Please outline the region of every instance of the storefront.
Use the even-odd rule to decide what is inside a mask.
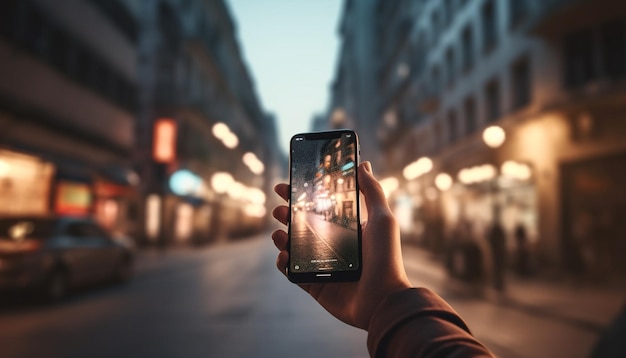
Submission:
[[[0,215],[30,215],[44,214],[48,213],[50,208],[51,184],[54,172],[54,165],[35,156],[5,149],[0,149]]]
[[[135,186],[137,181],[136,176],[133,172],[127,171],[128,178],[122,178],[115,180],[102,176],[97,176],[93,183],[93,193],[94,197],[93,208],[93,213],[95,220],[105,227],[113,232],[131,234],[136,235],[137,229],[136,225],[138,200]]]
[[[626,186],[626,152],[612,155],[566,163],[561,166],[562,178],[562,230],[563,234],[562,247],[565,265],[570,272],[586,274],[592,277],[602,278],[612,275],[623,275],[626,271],[626,220]]]

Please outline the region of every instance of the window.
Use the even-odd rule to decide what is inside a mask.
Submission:
[[[439,9],[435,9],[432,13],[431,18],[431,26],[433,35],[432,38],[432,44],[434,47],[437,43],[439,39],[439,37],[442,31],[442,21]]]
[[[511,28],[516,28],[527,16],[529,11],[528,0],[509,0],[509,15]]]
[[[597,75],[594,66],[594,53],[593,34],[590,29],[580,31],[566,36],[565,41],[565,83],[567,87],[575,87],[590,81]]]
[[[497,44],[497,19],[496,15],[495,2],[492,0],[488,0],[490,1],[485,2],[481,10],[482,19],[483,35],[483,48],[485,52],[490,52]]]
[[[445,26],[449,26],[453,20],[456,12],[456,8],[455,4],[456,0],[445,0],[444,6],[445,8],[444,13],[445,11]]]
[[[445,54],[446,62],[447,82],[447,86],[451,87],[454,82],[456,75],[456,66],[454,53],[454,49],[451,45],[446,51],[446,56]]]
[[[604,74],[612,78],[622,78],[626,73],[626,46],[625,23],[624,19],[618,19],[605,24],[601,28],[601,45],[602,65]]]
[[[451,143],[453,143],[457,140],[458,136],[458,129],[457,116],[455,111],[454,110],[450,110],[447,115],[448,136],[450,144]]]
[[[461,47],[462,45],[463,67],[462,65],[463,71],[469,71],[473,65],[474,58],[473,47],[473,36],[471,26],[467,25],[462,32],[462,40]]]
[[[77,239],[76,244],[89,247],[100,247],[109,244],[108,234],[98,226],[89,222],[75,222],[67,225],[67,231],[68,235],[76,239]]]
[[[181,27],[177,15],[170,5],[165,3],[161,3],[158,10],[158,25],[162,35],[167,50],[172,52],[176,51],[177,47],[179,46],[181,33]]]
[[[464,102],[465,121],[466,133],[469,134],[474,133],[477,127],[476,107],[474,99],[469,96]]]
[[[531,99],[531,89],[530,66],[529,61],[527,57],[523,57],[514,63],[511,70],[512,78],[513,109],[518,109],[529,104]]]
[[[501,113],[500,98],[500,90],[498,81],[495,79],[487,83],[485,87],[486,108],[486,118],[489,123],[496,120],[500,117]]]

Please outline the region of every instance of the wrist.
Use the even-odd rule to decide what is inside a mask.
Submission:
[[[388,287],[382,291],[377,300],[373,303],[369,312],[369,316],[366,321],[366,325],[364,327],[365,330],[369,331],[373,320],[377,313],[384,304],[392,297],[403,292],[414,288],[408,280],[401,280],[394,285]]]

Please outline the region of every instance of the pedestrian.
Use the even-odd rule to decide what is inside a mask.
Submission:
[[[526,230],[525,226],[521,222],[516,226],[514,235],[516,242],[516,272],[521,276],[528,276],[530,273],[530,254],[528,245],[528,239]]]
[[[505,287],[504,276],[506,261],[506,236],[503,228],[499,220],[499,208],[495,208],[494,222],[489,230],[487,238],[491,252],[492,260],[492,282],[495,289],[499,291],[503,291]]]
[[[363,273],[358,282],[305,284],[299,286],[307,292],[333,316],[348,324],[368,331],[367,346],[371,357],[493,357],[492,353],[474,337],[461,317],[437,294],[426,288],[412,286],[405,272],[402,257],[399,226],[389,207],[380,183],[374,178],[369,161],[358,166],[358,179],[368,212],[368,222],[363,225]],[[274,244],[278,248],[277,267],[284,275],[289,257],[287,249],[288,237],[284,230],[277,230],[272,233]],[[282,204],[274,209],[273,216],[286,226],[289,216],[289,208]],[[289,185],[282,183],[275,186],[275,191],[286,201],[289,195]]]

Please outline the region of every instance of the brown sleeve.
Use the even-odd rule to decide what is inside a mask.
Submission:
[[[424,288],[412,288],[395,293],[385,299],[377,309],[372,318],[368,332],[367,345],[371,357],[494,357],[490,351],[471,335],[468,327],[461,318],[443,299],[433,292]]]

